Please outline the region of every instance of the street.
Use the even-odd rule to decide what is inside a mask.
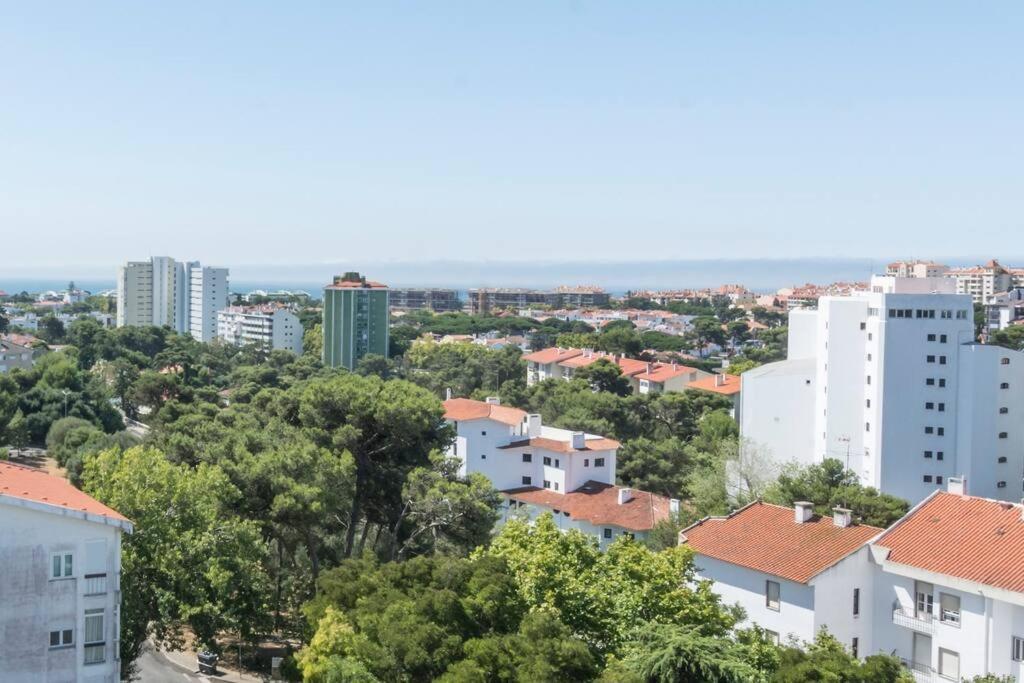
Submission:
[[[138,669],[136,680],[145,683],[182,683],[182,681],[200,681],[206,683],[210,683],[210,678],[194,673],[186,673],[176,666],[172,664],[161,655],[155,652],[151,645],[147,643],[144,647],[143,652],[137,661]]]

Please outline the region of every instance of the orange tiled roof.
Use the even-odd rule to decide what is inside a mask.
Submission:
[[[567,453],[589,451],[600,451],[616,449],[621,446],[620,442],[610,438],[602,437],[591,439],[585,439],[585,447],[581,449],[574,449],[571,442],[543,437],[533,437],[528,439],[521,439],[499,447],[501,449],[512,449],[528,447],[542,448],[548,450]]]
[[[341,280],[339,279],[330,284],[325,286],[325,289],[388,289],[387,285],[379,282],[371,281]]]
[[[687,389],[697,389],[727,395],[732,395],[740,392],[741,388],[741,376],[725,374],[721,385],[717,384],[718,380],[716,375],[699,379],[685,385]]]
[[[41,471],[5,462],[0,462],[0,496],[6,496],[40,503],[58,508],[79,511],[109,518],[116,521],[128,522],[127,518],[76,488],[63,478],[51,475]]]
[[[726,562],[801,583],[806,583],[819,573],[855,551],[882,530],[875,527],[855,524],[844,528],[835,526],[831,517],[816,516],[801,524],[796,523],[793,508],[755,502],[723,518],[707,518],[682,531],[680,541],[690,546],[697,553]]]
[[[638,375],[637,378],[657,382],[664,382],[672,378],[697,372],[697,369],[688,366],[659,363],[653,363],[650,372],[644,372]]]
[[[533,352],[522,357],[522,359],[528,362],[533,362],[544,365],[581,355],[584,352],[580,349],[565,349],[554,347]]]
[[[982,498],[939,492],[934,494],[872,544],[889,549],[888,561],[911,566],[1011,591],[1024,592],[1024,524],[1021,506]]]
[[[611,525],[637,532],[648,531],[660,521],[670,518],[670,499],[633,488],[631,500],[619,505],[618,500],[619,486],[589,480],[583,486],[569,493],[562,493],[534,487],[523,487],[501,491],[511,499],[569,513],[571,519],[587,521],[595,525]]]
[[[479,419],[489,419],[513,426],[519,425],[526,419],[527,413],[520,409],[463,398],[455,398],[444,401],[445,414],[443,418],[456,421],[465,421]]]

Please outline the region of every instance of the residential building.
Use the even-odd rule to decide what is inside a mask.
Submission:
[[[469,290],[465,308],[467,312],[473,315],[486,314],[501,310],[517,310],[535,305],[557,308],[606,308],[611,300],[609,294],[598,287],[581,286],[579,287],[560,287],[553,290],[539,290],[520,288],[482,288]]]
[[[1024,474],[1024,432],[1017,416],[1024,412],[1024,353],[974,343],[973,312],[970,296],[955,293],[955,282],[946,278],[903,278],[876,275],[869,291],[820,298],[817,309],[790,312],[787,360],[744,373],[740,420],[741,434],[779,462],[816,463],[827,457],[840,458],[866,484],[915,503],[921,500],[953,477],[966,476],[978,493],[995,498],[1020,499]]]
[[[453,289],[429,288],[390,288],[389,301],[391,310],[396,311],[423,310],[430,310],[436,312],[457,312],[462,310],[462,302],[458,295],[458,291]]]
[[[32,348],[26,347],[4,339],[0,339],[0,375],[16,368],[29,369],[34,365],[34,352]]]
[[[389,290],[386,285],[368,280],[356,272],[349,272],[335,277],[333,283],[324,287],[323,314],[323,363],[329,367],[343,367],[352,370],[363,356],[370,354],[389,356]]]
[[[931,261],[917,260],[911,260],[909,261],[898,261],[888,264],[886,272],[887,275],[897,277],[930,278],[941,277],[945,276],[950,270],[948,266]]]
[[[505,502],[501,512],[503,521],[517,516],[532,519],[549,512],[561,529],[577,529],[596,538],[603,548],[625,533],[642,539],[658,522],[678,510],[679,502],[650,493],[615,485],[617,441],[597,435],[543,426],[540,415],[530,415],[519,409],[502,406],[496,397],[483,402],[460,398],[449,398],[444,404],[446,420],[456,432],[456,438],[447,455],[461,460],[461,474],[482,473],[502,494]]]
[[[191,262],[185,265],[186,278],[189,284],[189,298],[188,303],[189,331],[194,339],[201,342],[210,342],[217,336],[218,322],[218,311],[229,305],[228,268],[203,267],[199,262]]]
[[[618,366],[622,375],[627,378],[633,394],[666,391],[682,391],[692,381],[713,377],[710,373],[691,367],[669,363],[641,361],[590,349],[565,349],[553,347],[523,355],[523,359],[527,364],[527,386],[549,379],[572,380],[576,370],[604,359]]]
[[[798,502],[792,508],[757,502],[749,504],[727,516],[705,518],[680,532],[680,543],[692,548],[698,576],[713,582],[713,589],[727,605],[737,604],[744,608],[746,622],[765,628],[777,643],[794,639],[810,642],[823,627],[860,657],[871,653],[872,617],[870,557],[866,543],[882,531],[878,528],[854,523],[849,510],[837,508],[831,517],[815,516],[812,503]]]
[[[644,394],[653,393],[662,393],[666,391],[683,391],[691,384],[704,377],[711,377],[710,374],[698,369],[672,362],[673,363],[647,363],[644,371],[635,376],[638,382],[638,393]]]
[[[254,344],[268,350],[287,350],[301,356],[303,349],[303,328],[297,315],[285,306],[270,304],[249,306],[234,306],[223,309],[217,313],[217,337],[230,344],[238,346]]]
[[[44,680],[112,683],[120,680],[119,646],[121,534],[132,532],[132,523],[117,512],[82,493],[63,478],[0,461],[0,572],[5,578],[0,584],[0,677],[11,683],[31,683]]]
[[[731,415],[739,422],[741,418],[741,390],[743,382],[741,376],[722,373],[713,374],[703,373],[703,376],[686,384],[685,390],[694,391],[703,391],[719,395],[727,398],[732,402]]]
[[[987,298],[985,302],[986,329],[990,332],[1005,329],[1013,324],[1020,324],[1019,320],[1024,322],[1024,287],[1014,287],[1007,291],[998,293]]]
[[[190,334],[199,341],[209,341],[216,335],[216,312],[228,304],[228,270],[224,268],[203,268],[199,262],[183,263],[169,257],[153,257],[147,261],[128,262],[119,268],[117,292],[117,326],[166,326],[181,334]]]
[[[957,293],[971,296],[973,302],[981,304],[997,293],[1006,291],[1013,286],[1014,277],[1009,270],[1001,265],[997,260],[993,259],[981,266],[950,269],[947,275],[955,281]]]

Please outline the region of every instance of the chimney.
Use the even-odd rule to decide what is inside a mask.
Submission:
[[[833,522],[835,527],[840,528],[845,528],[851,525],[852,521],[852,510],[840,507],[835,507],[833,510]]]
[[[805,501],[794,501],[795,521],[798,524],[802,524],[810,520],[814,513],[813,507],[813,503]]]
[[[573,449],[579,450],[585,448],[585,432],[572,432],[572,445]]]
[[[451,400],[453,396],[452,388],[448,387],[450,388],[446,388],[446,400]]]
[[[528,426],[528,437],[531,438],[539,437],[541,433],[541,414],[530,414],[527,416]]]
[[[952,494],[963,496],[967,495],[967,487],[966,478],[962,477],[948,477],[947,484],[947,491]]]
[[[629,488],[620,488],[618,491],[618,504],[622,505],[628,502],[632,499],[632,490]]]
[[[725,375],[720,373],[715,375],[715,387],[722,387],[725,383]]]
[[[493,405],[500,405],[500,397],[494,396],[490,396],[485,398],[486,404]]]
[[[680,510],[680,499],[669,499],[669,506],[670,514],[678,514]]]

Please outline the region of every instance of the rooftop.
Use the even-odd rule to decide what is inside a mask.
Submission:
[[[664,382],[670,379],[683,375],[688,375],[697,371],[697,369],[685,365],[657,363],[652,363],[648,365],[648,370],[637,375],[637,379],[645,379],[649,381],[660,382]]]
[[[846,527],[836,527],[831,517],[814,516],[802,523],[796,523],[794,508],[755,502],[725,517],[711,517],[700,521],[681,532],[680,543],[689,545],[696,553],[803,584],[821,572],[851,554],[882,530],[872,526],[853,524]]]
[[[693,389],[702,390],[725,395],[734,395],[741,391],[741,376],[726,374],[719,374],[696,380],[687,384],[686,389]]]
[[[938,491],[924,501],[874,542],[874,546],[888,549],[888,561],[1012,591],[1024,592],[1024,524],[1021,505],[982,498]]]
[[[622,504],[618,503],[620,487],[591,480],[572,492],[562,493],[535,487],[523,487],[501,491],[511,499],[568,513],[571,519],[587,521],[595,525],[611,525],[637,532],[649,531],[660,521],[670,518],[670,499],[647,492],[631,489],[631,499]]]
[[[524,355],[522,359],[528,362],[533,362],[544,365],[561,361],[581,355],[583,351],[579,349],[566,349],[554,347],[533,352],[529,354]]]
[[[377,282],[368,280],[363,276],[356,272],[350,272],[339,276],[334,277],[332,284],[326,286],[325,289],[388,289],[387,285]]]
[[[126,517],[89,496],[75,487],[65,479],[31,468],[6,462],[0,462],[0,500],[7,497],[35,502],[61,509],[72,510],[103,517],[118,522],[130,523]]]
[[[520,425],[527,418],[527,413],[519,409],[486,402],[463,398],[453,398],[444,401],[445,419],[456,421],[466,421],[480,419],[491,419],[512,426]]]

